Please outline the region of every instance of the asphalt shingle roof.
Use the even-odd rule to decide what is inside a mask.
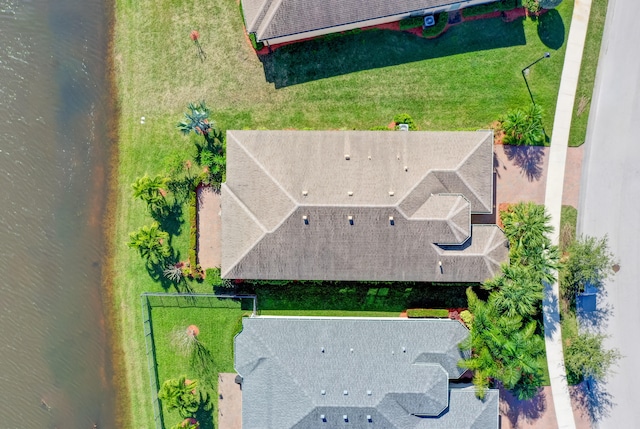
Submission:
[[[424,11],[437,7],[457,3],[455,0],[325,0],[321,2],[313,0],[242,0],[243,10],[248,33],[256,33],[258,40],[263,40],[348,24],[407,13]]]
[[[471,213],[491,213],[493,205],[493,156],[491,131],[464,132],[306,131],[227,131],[227,182],[222,185],[222,274],[224,278],[326,280],[397,280],[457,282],[480,282],[493,276],[508,256],[507,239],[496,225],[471,225]]]
[[[470,333],[459,322],[450,320],[420,320],[348,318],[344,319],[256,317],[243,320],[243,331],[235,338],[235,368],[243,378],[243,429],[306,429],[322,427],[331,428],[414,428],[418,429],[449,428],[497,429],[497,392],[490,391],[485,401],[478,401],[473,390],[449,389],[449,379],[458,379],[462,374],[456,363],[466,354],[457,347]]]

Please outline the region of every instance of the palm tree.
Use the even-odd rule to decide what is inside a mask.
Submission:
[[[142,227],[137,231],[130,233],[130,239],[128,243],[128,247],[138,250],[141,256],[152,263],[158,263],[170,256],[171,250],[167,242],[169,237],[168,233],[162,230],[157,222],[154,222],[150,225],[146,225]]]
[[[507,113],[502,122],[502,128],[505,134],[504,139],[505,143],[517,145],[538,145],[543,143],[545,138],[545,134],[542,122],[542,110],[538,105],[532,104],[527,110],[515,109]]]
[[[502,211],[500,215],[504,228],[505,234],[509,240],[513,250],[520,252],[523,248],[550,247],[550,241],[547,235],[553,233],[553,228],[549,223],[551,217],[547,214],[543,205],[538,205],[532,202],[522,202],[511,206],[507,211]]]
[[[162,401],[164,406],[169,410],[177,410],[181,417],[185,418],[190,417],[199,409],[200,402],[199,398],[196,394],[197,381],[187,380],[185,376],[181,376],[180,378],[167,380],[163,383],[162,387],[158,393],[158,398]]]
[[[502,274],[486,282],[481,286],[485,289],[494,290],[490,297],[490,302],[496,309],[499,313],[507,315],[509,317],[520,316],[524,318],[528,318],[538,314],[543,296],[543,287],[540,281],[540,277],[535,270],[530,267],[518,264],[510,265],[502,265]]]
[[[166,208],[166,200],[164,194],[164,189],[168,184],[170,180],[169,178],[158,175],[152,178],[146,175],[139,178],[132,184],[133,194],[133,198],[138,198],[147,203],[149,210],[153,213],[162,213]]]
[[[195,134],[204,135],[206,138],[213,129],[214,124],[210,123],[208,118],[210,112],[204,101],[200,101],[198,104],[190,103],[187,105],[189,112],[184,113],[185,118],[177,124],[177,128],[184,134],[188,134],[193,131],[197,133]]]

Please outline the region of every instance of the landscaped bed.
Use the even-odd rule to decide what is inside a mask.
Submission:
[[[148,0],[129,2],[117,0],[114,54],[119,113],[119,152],[116,189],[112,263],[114,308],[125,370],[120,384],[127,387],[131,409],[130,427],[151,427],[153,421],[139,302],[140,292],[174,290],[154,272],[149,273],[142,258],[126,246],[128,234],[153,220],[143,202],[132,200],[131,183],[145,174],[167,174],[172,169],[184,167],[197,137],[182,137],[175,127],[188,103],[204,99],[212,110],[211,117],[222,130],[252,128],[283,129],[368,129],[388,123],[398,113],[409,112],[420,130],[472,130],[484,128],[511,108],[528,105],[529,97],[520,69],[550,49],[552,57],[536,65],[527,79],[537,102],[544,108],[545,129],[550,135],[565,46],[552,50],[539,39],[536,21],[522,19],[507,23],[500,19],[480,20],[454,26],[437,39],[428,40],[406,33],[382,30],[365,31],[326,41],[311,41],[284,47],[260,59],[247,41],[236,2],[217,0],[174,1],[170,4]],[[261,298],[263,311],[344,311],[399,312],[409,307],[398,301],[391,306],[377,305],[378,294],[371,308],[313,308],[321,303],[319,299],[301,308],[309,296],[300,288],[295,302],[292,297],[287,306],[269,297]],[[180,260],[188,260],[189,238],[188,203],[184,200],[170,225],[170,243]],[[566,40],[573,3],[565,0],[557,10],[563,25],[556,30]],[[189,34],[193,29],[199,30],[199,42],[207,58],[203,60]],[[189,286],[195,291],[212,292],[209,283],[192,281]],[[465,307],[457,304],[417,303],[412,305]],[[330,285],[328,292],[339,296],[340,285]],[[207,320],[199,322],[204,336]],[[398,292],[390,285],[389,294]]]

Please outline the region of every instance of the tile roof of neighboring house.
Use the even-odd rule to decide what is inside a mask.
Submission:
[[[459,322],[450,320],[418,320],[345,318],[341,319],[256,317],[243,319],[243,331],[235,338],[235,368],[243,378],[243,429],[303,429],[323,427],[331,428],[410,429],[457,428],[492,429],[498,428],[498,392],[490,390],[484,401],[478,400],[473,389],[449,388],[449,379],[457,379],[463,373],[456,363],[467,354],[459,350],[458,344],[470,334]]]
[[[336,280],[482,281],[493,276],[508,256],[507,239],[496,225],[471,225],[471,213],[491,213],[493,204],[493,157],[492,132],[284,131],[227,131],[227,182],[222,185],[222,274],[224,278]]]
[[[374,19],[414,12],[419,12],[436,7],[459,3],[454,0],[326,0],[322,1],[308,0],[242,0],[242,4],[247,31],[256,34],[258,40],[265,40],[353,23],[369,21]]]

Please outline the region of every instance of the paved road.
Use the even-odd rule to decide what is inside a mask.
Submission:
[[[621,429],[640,425],[640,404],[638,400],[640,349],[640,135],[640,51],[637,44],[640,39],[640,0],[610,0],[587,139],[580,201],[578,231],[595,237],[608,234],[611,248],[620,261],[621,269],[613,281],[606,285],[607,299],[599,302],[600,308],[613,307],[605,331],[611,335],[608,346],[618,348],[624,356],[616,372],[603,387],[610,396],[602,395],[602,409],[609,412],[596,426],[602,429]],[[611,407],[606,405],[611,400]]]

